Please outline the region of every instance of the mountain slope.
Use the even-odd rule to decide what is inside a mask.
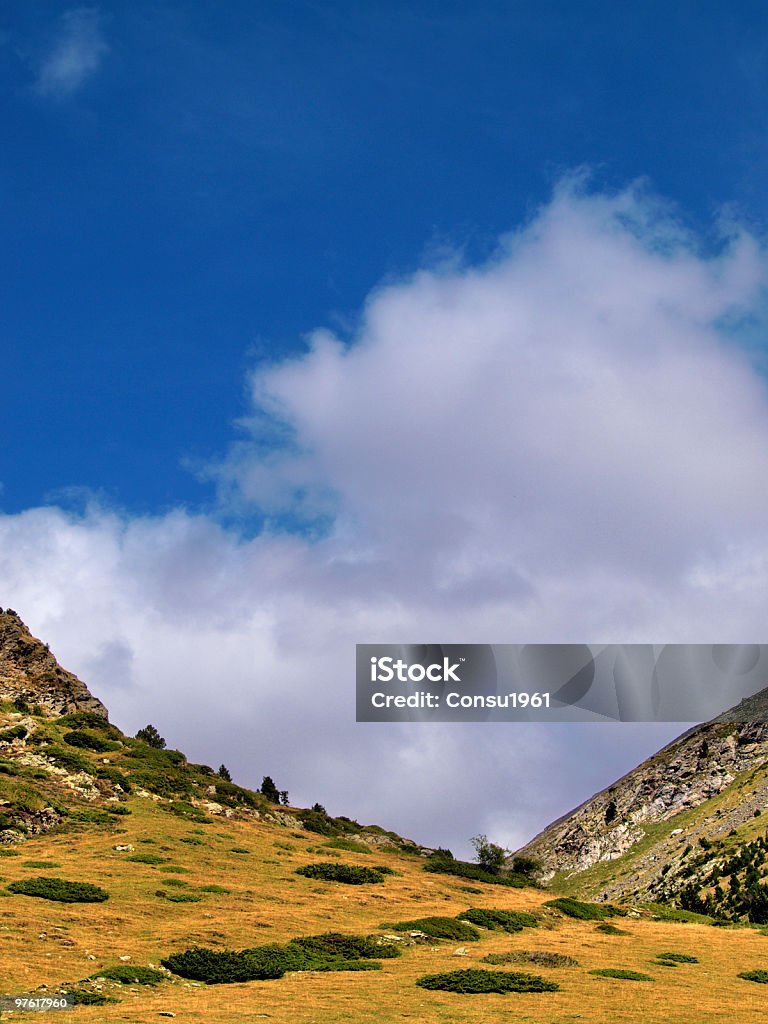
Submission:
[[[716,842],[723,844],[722,859],[727,859],[741,845],[754,839],[760,828],[759,818],[768,804],[768,723],[715,721],[690,730],[605,789],[548,827],[517,853],[536,858],[543,866],[542,875],[565,891],[586,893],[604,899],[675,899],[692,878],[692,850]]]
[[[513,888],[502,879],[466,874],[466,867],[378,827],[328,815],[319,805],[307,810],[278,805],[173,751],[123,735],[80,681],[48,667],[46,646],[31,638],[14,612],[0,617],[9,652],[0,675],[0,889],[1,995],[76,998],[73,1022],[145,1024],[167,1017],[207,1024],[270,1020],[300,1024],[397,1024],[407,1019],[468,1024],[511,1018],[553,1024],[578,1017],[596,1024],[666,1024],[672,1014],[676,1024],[714,1024],[727,1014],[747,1024],[765,1019],[759,986],[741,975],[766,967],[765,936],[753,928],[714,928],[707,917],[626,903],[609,924],[606,907],[550,902],[554,893],[529,885]],[[533,974],[541,991],[465,994],[420,987],[425,977],[465,969]],[[284,959],[272,979],[205,984],[187,964],[252,966],[254,957],[272,966]],[[729,800],[735,786],[752,786],[747,768],[711,800]],[[334,950],[323,960],[296,957],[305,948]],[[347,952],[363,945],[370,955],[364,961]],[[511,932],[498,928],[499,911],[506,912]],[[456,919],[470,910],[475,929]],[[434,929],[454,938],[429,937]],[[328,875],[357,881],[346,885]]]

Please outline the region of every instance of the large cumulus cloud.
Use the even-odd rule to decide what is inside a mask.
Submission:
[[[688,233],[662,204],[635,188],[614,196],[591,194],[571,180],[484,264],[431,267],[371,292],[352,339],[316,330],[304,355],[253,371],[252,409],[241,438],[210,472],[225,511],[264,515],[267,526],[254,538],[188,511],[135,520],[95,506],[75,517],[53,507],[0,518],[0,590],[75,670],[88,679],[127,729],[155,720],[169,740],[202,760],[227,762],[244,782],[271,774],[296,797],[456,847],[477,830],[514,845],[673,734],[674,727],[357,725],[352,721],[354,643],[366,641],[519,642],[753,642],[762,638],[768,543],[764,496],[768,467],[768,399],[748,344],[762,321],[767,262],[761,242],[733,224],[705,241]]]

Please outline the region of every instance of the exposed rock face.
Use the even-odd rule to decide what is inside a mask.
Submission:
[[[727,723],[715,721],[689,731],[615,783],[548,827],[518,852],[538,859],[544,866],[543,878],[551,877],[557,871],[580,872],[598,863],[617,859],[646,835],[642,825],[669,820],[680,812],[700,805],[728,787],[740,773],[768,763],[768,724],[764,722]]]
[[[78,677],[62,668],[46,645],[32,635],[17,614],[12,609],[0,611],[0,700],[22,699],[30,705],[40,704],[50,714],[62,715],[78,711],[89,711],[108,718],[107,710]]]

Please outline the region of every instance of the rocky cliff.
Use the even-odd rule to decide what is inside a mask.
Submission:
[[[32,635],[15,611],[0,609],[0,700],[21,701],[30,706],[39,705],[49,714],[62,715],[78,711],[93,712],[106,719],[107,710],[78,677],[61,667],[46,645]]]
[[[764,722],[712,722],[690,730],[641,765],[541,832],[517,854],[533,856],[543,864],[542,879],[572,880],[583,874],[586,891],[610,900],[625,897],[667,898],[675,892],[674,880],[684,868],[683,861],[693,845],[703,840],[703,845],[739,830],[768,807],[768,725]]]

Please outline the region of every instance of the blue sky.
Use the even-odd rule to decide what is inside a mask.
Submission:
[[[767,562],[763,486],[768,435],[764,370],[768,19],[759,3],[343,3],[145,2],[78,5],[30,0],[0,10],[0,231],[3,238],[0,559],[0,604],[13,606],[100,694],[126,729],[156,720],[171,742],[215,763],[225,743],[239,779],[253,784],[267,772],[297,797],[457,846],[480,830],[515,844],[670,737],[674,728],[611,732],[546,730],[485,732],[477,778],[462,766],[478,758],[476,730],[354,729],[351,654],[355,642],[756,641]],[[522,759],[537,766],[543,792],[506,796]],[[408,809],[382,781],[382,764],[414,794]],[[493,792],[478,781],[483,771],[499,775]]]
[[[0,463],[3,507],[11,512],[46,500],[62,488],[92,487],[126,508],[145,511],[177,504],[206,505],[211,493],[186,466],[216,456],[234,435],[233,420],[245,411],[242,380],[248,366],[301,348],[306,331],[328,323],[347,334],[368,291],[380,281],[409,272],[441,247],[462,247],[471,259],[483,256],[548,195],[559,174],[586,163],[597,184],[615,188],[643,175],[692,222],[708,224],[719,205],[732,202],[760,223],[764,222],[766,19],[761,4],[691,3],[623,5],[608,3],[134,3],[77,7],[32,1],[5,10],[0,25],[0,98],[4,140],[0,190],[5,257],[3,315],[5,373],[19,384],[4,399],[5,432],[15,439]],[[45,69],[68,34],[86,65],[45,84]]]

